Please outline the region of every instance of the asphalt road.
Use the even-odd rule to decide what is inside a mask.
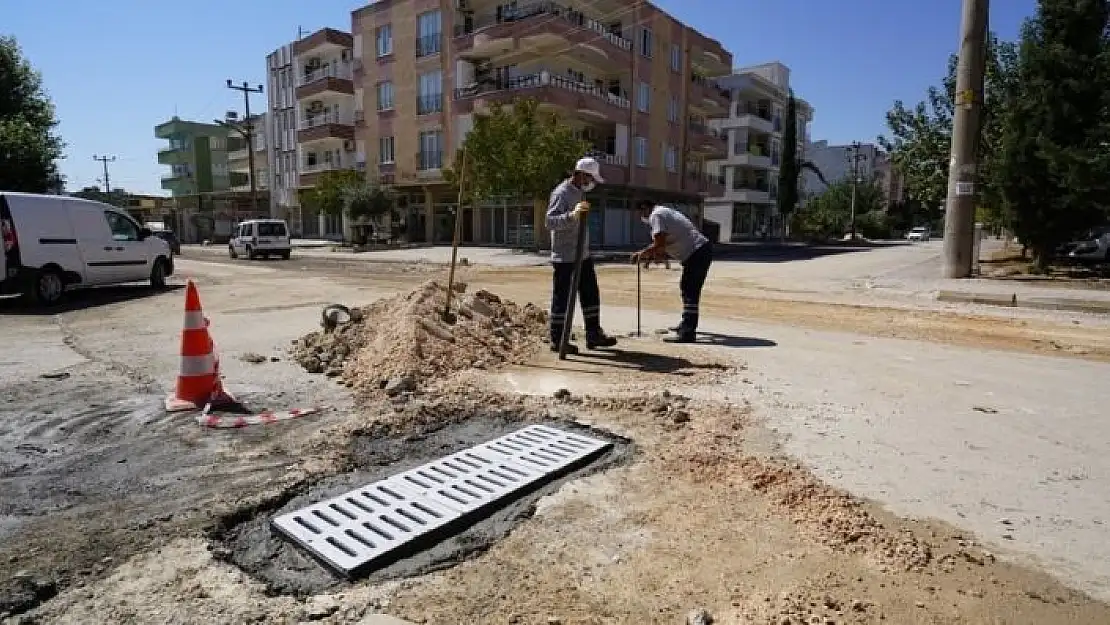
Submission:
[[[704,327],[731,340],[704,347],[747,362],[745,377],[717,393],[751,400],[769,426],[788,438],[787,449],[832,483],[884,503],[900,514],[940,518],[973,532],[1021,561],[1038,562],[1066,581],[1103,598],[1110,598],[1110,544],[1105,539],[1110,518],[1110,429],[1103,402],[1110,365],[815,331],[802,328],[707,319]],[[63,312],[42,315],[5,301],[0,310],[0,464],[0,570],[53,568],[71,577],[93,575],[106,549],[120,557],[140,551],[157,539],[150,524],[161,523],[159,532],[187,532],[215,511],[230,509],[259,492],[287,460],[282,441],[304,432],[288,427],[232,444],[197,434],[195,425],[164,416],[157,408],[176,377],[182,300],[180,290],[154,294],[142,287],[116,287],[78,294]],[[207,250],[179,260],[179,276],[196,278],[231,390],[265,407],[344,406],[348,400],[332,383],[308,377],[283,357],[291,339],[317,327],[321,305],[332,302],[361,304],[408,287],[439,269],[306,256],[287,262],[233,262]],[[761,280],[813,284],[919,271],[937,252],[928,246],[916,246],[832,255],[791,263],[738,263],[735,269]],[[609,306],[604,313],[611,332],[634,330],[634,311]],[[646,311],[645,327],[661,327],[671,321],[671,312]],[[256,366],[238,358],[249,351],[279,360]],[[82,538],[60,548],[53,542],[59,530]]]

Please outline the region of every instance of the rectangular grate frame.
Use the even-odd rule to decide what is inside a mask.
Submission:
[[[387,479],[275,518],[271,522],[275,528],[344,576],[349,576],[360,567],[421,536],[443,527],[461,516],[459,512],[389,486]]]
[[[592,459],[612,446],[609,442],[547,426],[533,425],[327,500],[275,518],[271,522],[274,528],[347,578],[359,574],[384,558],[420,539],[479,512],[527,488]]]

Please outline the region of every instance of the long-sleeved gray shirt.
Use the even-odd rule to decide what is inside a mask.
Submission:
[[[576,254],[578,230],[578,221],[573,214],[575,205],[583,199],[583,192],[568,179],[559,184],[551,193],[546,218],[546,224],[551,236],[551,261],[557,263],[574,262]],[[589,257],[589,237],[587,236],[583,253],[584,259]]]

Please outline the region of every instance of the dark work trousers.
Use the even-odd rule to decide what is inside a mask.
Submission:
[[[553,263],[553,278],[549,328],[552,344],[558,344],[561,338],[567,315],[567,305],[573,282],[574,262],[569,263]],[[600,334],[600,297],[597,279],[592,259],[587,258],[582,261],[578,297],[578,306],[588,335]]]
[[[713,259],[712,242],[706,242],[693,253],[682,265],[682,272],[680,280],[680,290],[682,302],[682,317],[678,334],[682,336],[692,336],[696,334],[699,318],[699,307],[702,290]]]

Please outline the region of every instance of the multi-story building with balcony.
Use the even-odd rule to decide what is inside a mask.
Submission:
[[[379,0],[352,13],[352,36],[324,30],[296,44],[297,96],[303,115],[300,119],[301,185],[312,184],[311,172],[336,167],[366,167],[367,176],[395,186],[405,203],[404,227],[411,240],[450,242],[456,197],[442,177],[474,123],[474,117],[495,102],[510,103],[519,98],[534,98],[543,110],[555,112],[591,145],[608,183],[592,193],[591,238],[597,245],[622,246],[649,237],[632,210],[636,198],[649,198],[697,213],[704,197],[722,193],[722,178],[709,175],[706,161],[726,157],[729,143],[710,121],[729,114],[729,95],[710,78],[730,73],[731,55],[717,42],[689,28],[650,3],[625,0],[502,3],[495,0]],[[463,242],[523,246],[547,243],[543,216],[547,201],[491,200],[483,205],[463,208]]]
[[[731,76],[719,79],[717,83],[731,92],[731,101],[727,117],[714,121],[711,125],[727,138],[726,157],[709,163],[709,171],[722,182],[721,192],[705,201],[705,218],[719,224],[721,241],[725,241],[776,236],[783,232],[783,220],[777,211],[778,176],[783,150],[782,144],[786,110],[790,91],[790,71],[784,64],[774,62],[736,69]],[[799,159],[805,158],[806,139],[814,111],[804,99],[796,98],[798,140],[796,152]]]
[[[167,146],[158,151],[158,163],[170,166],[170,172],[161,178],[161,187],[169,191],[175,197],[225,191],[231,187],[231,178],[228,166],[228,130],[220,125],[183,120],[176,117],[155,127],[155,136],[168,142]]]
[[[294,81],[298,189],[313,187],[324,172],[343,169],[365,169],[365,152],[355,137],[356,104],[360,102],[361,91],[356,95],[354,76],[354,37],[349,33],[327,28],[294,42],[292,65]],[[349,226],[342,215],[309,215],[302,212],[302,222],[313,219],[318,221],[318,235],[328,238],[345,238],[349,233]]]
[[[233,131],[228,136],[228,163],[230,190],[238,192],[251,190],[250,180],[252,161],[245,138],[241,135]],[[269,167],[267,153],[267,115],[261,115],[253,115],[251,120],[253,147],[253,173],[256,183],[256,189],[261,190],[269,189]]]

